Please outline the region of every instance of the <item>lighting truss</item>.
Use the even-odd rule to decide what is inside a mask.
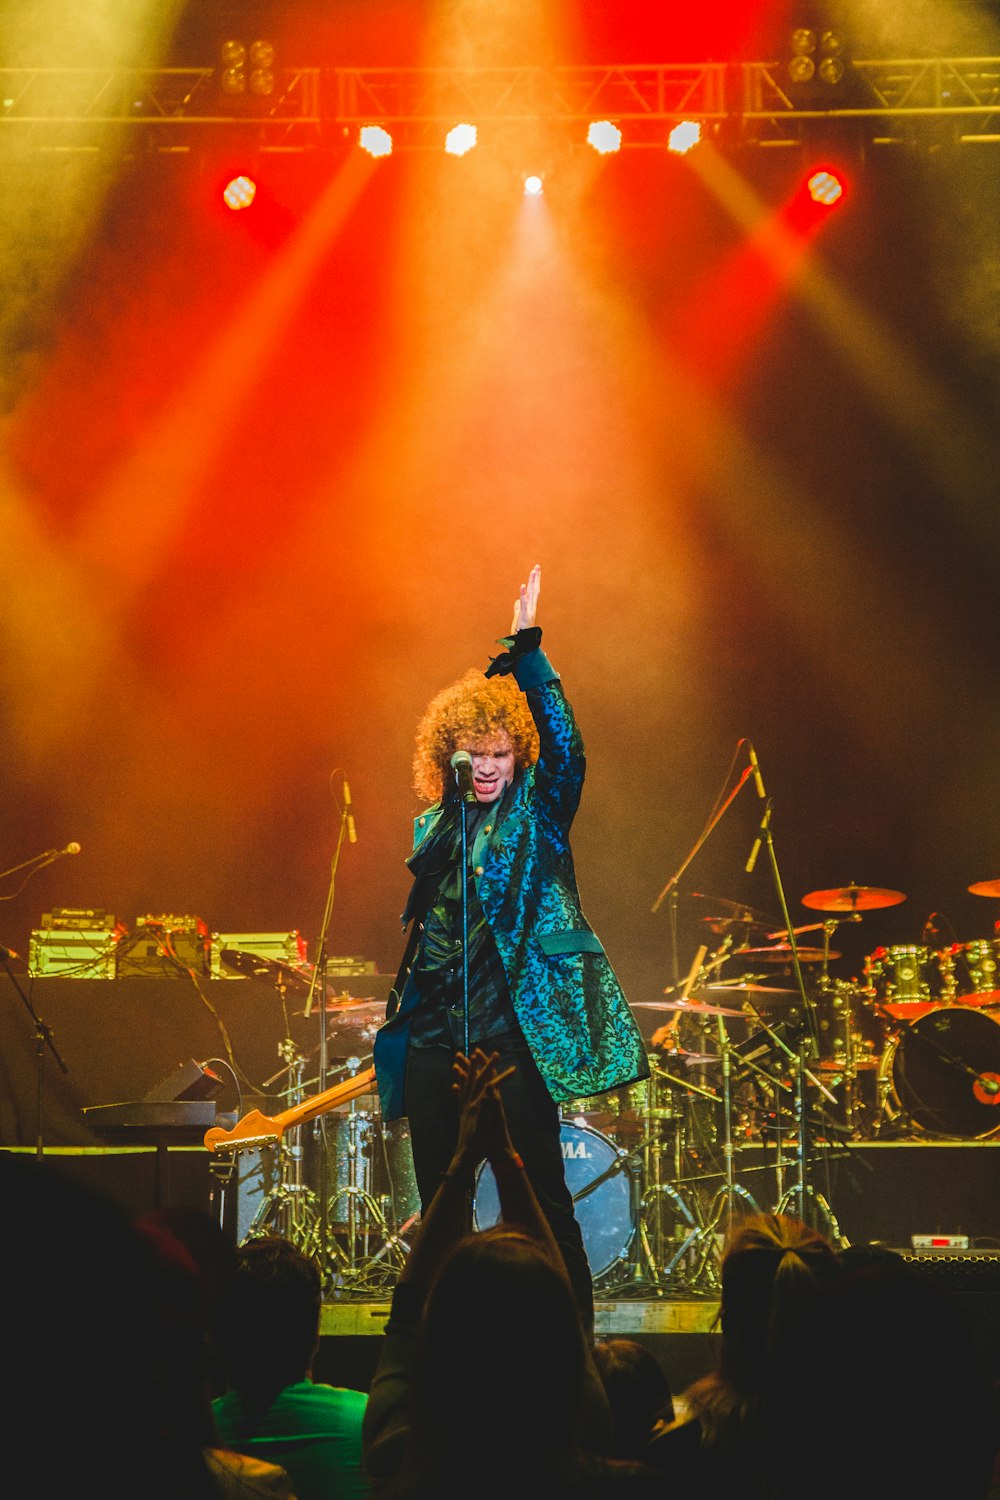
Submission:
[[[850,93],[825,108],[803,107],[790,94],[778,62],[460,69],[406,68],[280,68],[275,93],[248,110],[234,105],[220,90],[216,68],[114,69],[0,69],[0,140],[41,149],[92,149],[122,139],[110,127],[130,127],[153,150],[187,150],[223,128],[245,132],[259,151],[300,151],[343,146],[363,124],[383,124],[392,131],[395,149],[443,149],[444,134],[457,120],[473,120],[485,135],[491,126],[558,126],[578,134],[582,145],[590,119],[611,119],[623,129],[622,149],[663,147],[670,128],[682,118],[699,119],[708,133],[717,125],[748,145],[773,146],[799,143],[808,121],[856,120],[870,141],[911,140],[921,119],[948,122],[956,141],[1000,141],[1000,57],[989,58],[852,60]]]

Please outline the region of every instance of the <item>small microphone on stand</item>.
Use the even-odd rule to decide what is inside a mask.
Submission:
[[[349,842],[353,844],[357,842],[357,835],[355,822],[352,810],[353,806],[349,786],[345,777],[342,783],[342,791],[347,835]]]
[[[771,808],[770,800],[768,800],[763,817],[760,824],[758,834],[755,840],[745,867],[745,873],[749,874],[753,872],[764,837],[768,830],[770,820]]]
[[[475,790],[473,775],[472,758],[470,752],[463,750],[457,750],[451,757],[450,763],[455,772],[456,782],[460,791],[461,799],[468,805],[476,805],[478,801]]]
[[[766,793],[756,753],[752,744],[748,740],[748,754],[758,796],[762,801],[766,800]]]

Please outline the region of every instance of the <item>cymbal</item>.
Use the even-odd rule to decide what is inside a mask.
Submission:
[[[762,921],[744,914],[738,915],[719,915],[703,916],[698,919],[699,923],[706,926],[717,935],[724,936],[734,929],[745,929],[748,937],[755,930],[763,934],[767,934],[768,924]]]
[[[699,1015],[733,1016],[743,1018],[744,1013],[740,1010],[729,1009],[689,999],[679,1000],[671,1001],[631,1002],[631,1009],[670,1010]]]
[[[721,908],[727,909],[732,914],[737,915],[740,919],[745,920],[756,918],[769,925],[773,925],[767,915],[743,902],[738,902],[698,892],[689,892],[689,899],[709,901]]]
[[[772,946],[737,950],[730,955],[730,959],[746,959],[756,963],[763,962],[790,963],[792,959],[792,949],[788,943],[779,943]],[[832,961],[841,957],[841,953],[832,951],[827,954],[820,948],[799,946],[796,951],[800,963],[811,963],[822,962],[825,956]]]
[[[971,885],[967,888],[970,893],[988,897],[1000,897],[1000,880],[988,880],[975,883]]]
[[[888,889],[852,885],[845,887],[811,892],[802,898],[802,904],[814,909],[829,911],[852,911],[877,909],[893,906],[907,900],[904,893]]]
[[[659,1062],[671,1064],[677,1062],[683,1062],[685,1066],[691,1067],[709,1063],[713,1063],[719,1060],[718,1054],[693,1051],[682,1048],[672,1048],[659,1053]],[[654,1072],[661,1071],[658,1067],[654,1067]]]
[[[732,994],[762,994],[770,996],[786,996],[800,998],[798,991],[784,987],[778,987],[762,985],[752,981],[742,981],[735,984],[728,984],[724,983],[704,985],[699,988],[699,994],[706,993],[717,995]]]

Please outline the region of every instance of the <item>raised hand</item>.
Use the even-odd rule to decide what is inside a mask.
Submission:
[[[518,630],[534,627],[540,587],[541,567],[536,564],[531,570],[527,582],[521,584],[518,598],[515,600],[511,634],[516,634]]]

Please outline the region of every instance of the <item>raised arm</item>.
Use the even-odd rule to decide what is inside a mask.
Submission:
[[[540,591],[541,566],[536,563],[531,570],[527,582],[520,585],[518,598],[514,602],[514,611],[510,635],[515,635],[519,630],[533,627],[536,622],[537,603]]]

